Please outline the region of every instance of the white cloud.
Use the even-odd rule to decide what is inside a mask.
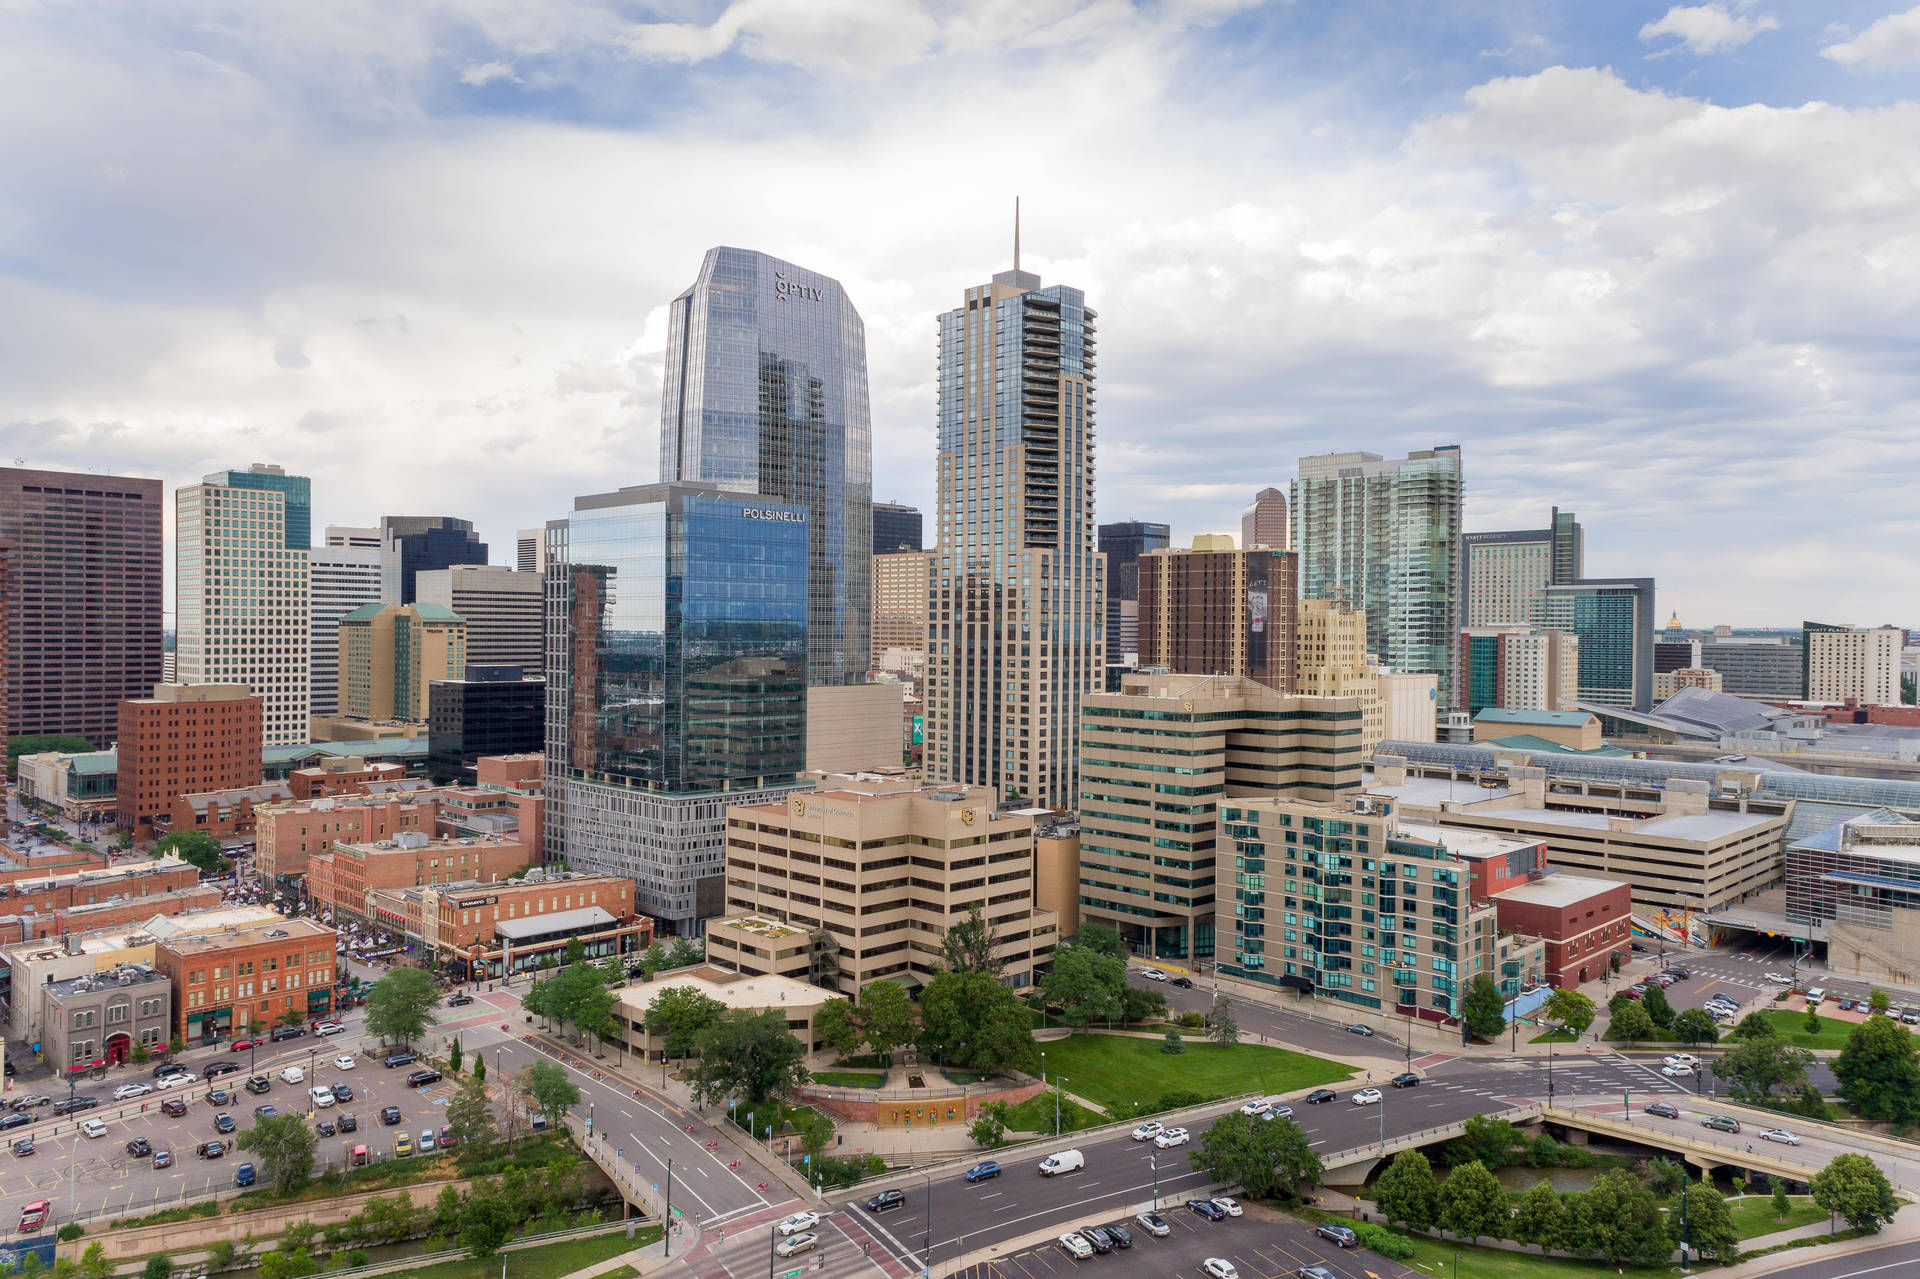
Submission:
[[[520,81],[511,63],[499,60],[470,64],[461,70],[459,77],[462,83],[475,87],[482,87],[493,82],[503,80],[514,82]]]
[[[1673,6],[1661,19],[1643,25],[1638,32],[1640,40],[1651,41],[1668,36],[1676,37],[1678,43],[1661,52],[1682,48],[1701,55],[1729,52],[1748,43],[1761,33],[1780,28],[1778,20],[1769,15],[1748,16],[1731,12],[1725,4],[1716,2],[1697,6]]]
[[[1870,70],[1880,70],[1920,63],[1920,5],[1912,9],[1880,18],[1859,35],[1824,47],[1821,51],[1822,56],[1844,65]]]

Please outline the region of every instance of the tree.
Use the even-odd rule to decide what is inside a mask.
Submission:
[[[1803,1025],[1803,1032],[1809,1036],[1817,1036],[1821,1033],[1822,1022],[1817,1012],[1817,1005],[1809,1003],[1806,1009]]]
[[[1796,1094],[1806,1085],[1808,1071],[1815,1059],[1810,1051],[1796,1047],[1779,1036],[1765,1036],[1736,1043],[1724,1052],[1716,1065],[1716,1073],[1729,1083],[1732,1094],[1742,1100],[1768,1101],[1777,1093]]]
[[[97,1240],[87,1246],[80,1260],[81,1270],[86,1279],[106,1279],[114,1273],[115,1267],[106,1257],[104,1246]]]
[[[705,958],[705,943],[686,937],[676,937],[668,953],[665,966],[671,969],[683,968],[703,962]]]
[[[1638,1002],[1637,998],[1623,989],[1611,996],[1607,1005],[1610,1018],[1616,1018],[1627,1006],[1637,1006]]]
[[[1239,1037],[1237,1022],[1233,1015],[1231,999],[1223,992],[1215,992],[1209,1018],[1209,1036],[1218,1046],[1230,1048],[1237,1045]]]
[[[1872,1014],[1886,1015],[1891,1003],[1890,998],[1886,991],[1877,987],[1872,987],[1869,994],[1869,1005]]]
[[[457,1236],[461,1228],[465,1199],[456,1187],[450,1184],[443,1187],[433,1204],[430,1222],[427,1228],[429,1236],[450,1241]]]
[[[216,1239],[208,1244],[206,1260],[208,1273],[215,1273],[234,1268],[238,1258],[238,1247],[232,1239]]]
[[[481,1150],[492,1141],[497,1130],[485,1084],[479,1072],[480,1058],[475,1059],[476,1071],[464,1079],[447,1106],[447,1121],[459,1147],[468,1152]]]
[[[162,1252],[149,1256],[142,1270],[142,1279],[171,1279],[174,1268],[171,1258]]]
[[[1687,1174],[1680,1165],[1668,1159],[1656,1157],[1647,1162],[1647,1181],[1649,1188],[1658,1196],[1669,1197],[1678,1193],[1688,1182]]]
[[[463,1051],[459,1035],[456,1033],[449,1046],[448,1066],[450,1073],[459,1074],[461,1070]]]
[[[1548,1019],[1564,1027],[1577,1038],[1589,1028],[1597,1016],[1597,1008],[1592,999],[1576,990],[1555,989],[1550,996],[1545,1010]]]
[[[488,1258],[498,1253],[518,1223],[512,1206],[496,1198],[475,1195],[467,1200],[462,1210],[460,1241],[477,1258]]]
[[[955,972],[984,974],[998,981],[1004,965],[995,955],[1000,940],[997,932],[983,914],[979,904],[971,905],[965,918],[949,927],[941,942],[942,957],[947,969]]]
[[[1177,1027],[1169,1025],[1166,1030],[1161,1049],[1162,1052],[1171,1055],[1178,1055],[1184,1053],[1184,1040]]]
[[[258,1155],[264,1179],[278,1193],[287,1194],[303,1185],[311,1176],[318,1139],[301,1114],[283,1114],[260,1118],[237,1139],[238,1147]]]
[[[702,1034],[691,1086],[696,1103],[704,1106],[735,1095],[754,1106],[806,1083],[810,1076],[804,1064],[807,1048],[788,1030],[783,1014],[773,1008],[759,1012],[731,1009]]]
[[[1524,1162],[1526,1157],[1526,1142],[1524,1136],[1508,1120],[1477,1113],[1466,1121],[1462,1136],[1448,1143],[1443,1150],[1443,1156],[1450,1167],[1458,1167],[1470,1162],[1478,1162],[1488,1169],[1497,1169]]]
[[[383,1041],[394,1040],[404,1045],[411,1045],[432,1023],[432,1016],[439,999],[439,991],[431,976],[423,970],[408,968],[395,968],[373,984],[368,993],[365,1020],[365,1030],[376,1035]]]
[[[1676,1014],[1673,1025],[1674,1036],[1679,1042],[1687,1044],[1708,1044],[1717,1042],[1719,1037],[1717,1025],[1709,1014],[1702,1008],[1688,1008]]]
[[[1791,1212],[1791,1207],[1787,1193],[1785,1180],[1781,1178],[1772,1178],[1772,1208],[1774,1217],[1778,1220],[1785,1220]]]
[[[716,1022],[726,1009],[724,1004],[691,987],[669,987],[658,992],[648,1007],[644,1021],[648,1034],[661,1040],[666,1056],[683,1059],[693,1055],[703,1033]]]
[[[1503,1239],[1510,1225],[1511,1207],[1508,1195],[1493,1174],[1477,1160],[1451,1170],[1447,1179],[1439,1186],[1438,1207],[1440,1224],[1455,1236],[1474,1241],[1483,1235]]]
[[[814,1034],[837,1056],[843,1058],[856,1055],[860,1042],[853,1004],[844,998],[829,999],[817,1009],[814,1016]]]
[[[1033,1042],[1031,1015],[1007,986],[983,973],[961,973],[948,970],[937,973],[921,992],[919,1044],[928,1055],[944,1063],[976,1069],[989,1074],[1003,1074],[1014,1070],[1038,1072],[1037,1050]]]
[[[897,982],[883,978],[869,983],[860,991],[858,1012],[862,1038],[872,1053],[885,1056],[915,1041],[916,1011],[904,988]]]
[[[968,1131],[970,1139],[982,1147],[995,1148],[1005,1143],[1007,1129],[1006,1118],[1008,1108],[1005,1103],[997,1101],[984,1104],[970,1125]]]
[[[1611,1040],[1631,1042],[1645,1042],[1652,1039],[1656,1032],[1653,1021],[1644,1008],[1636,1002],[1629,1004],[1613,1016],[1606,1037]]]
[[[1738,1260],[1740,1235],[1725,1199],[1708,1184],[1688,1184],[1684,1191],[1685,1244],[1704,1256],[1714,1259],[1724,1265],[1732,1265]],[[1668,1213],[1669,1238],[1676,1245],[1682,1244],[1682,1214],[1677,1203]]]
[[[541,1113],[551,1122],[556,1122],[580,1101],[581,1094],[563,1067],[555,1063],[542,1061],[533,1063],[523,1068],[519,1076],[521,1089],[530,1097]]]
[[[1574,1198],[1569,1240],[1581,1255],[1597,1255],[1609,1264],[1653,1265],[1664,1261],[1672,1254],[1659,1199],[1627,1170],[1615,1168],[1601,1173],[1587,1191]]]
[[[1168,1002],[1164,994],[1151,988],[1129,986],[1123,986],[1120,992],[1121,1004],[1121,1020],[1125,1023],[1138,1023],[1165,1016],[1168,1009]]]
[[[305,1247],[288,1251],[277,1249],[269,1251],[260,1258],[258,1269],[259,1279],[300,1279],[320,1273],[323,1266]]]
[[[69,754],[92,753],[96,748],[88,738],[67,734],[31,734],[9,738],[7,745],[7,775],[10,780],[17,776],[17,762],[22,755],[55,752]]]
[[[1778,1028],[1771,1016],[1765,1010],[1748,1013],[1728,1034],[1728,1039],[1742,1042],[1779,1036]]]
[[[1078,1029],[1096,1021],[1112,1021],[1120,1018],[1123,1011],[1121,992],[1125,987],[1125,961],[1110,954],[1077,945],[1056,951],[1053,970],[1042,978],[1041,984],[1048,1002],[1059,1007],[1061,1021]]]
[[[1559,1249],[1567,1246],[1570,1217],[1566,1204],[1550,1183],[1542,1179],[1519,1198],[1511,1227],[1513,1238],[1518,1242],[1536,1244],[1544,1255],[1549,1249]]]
[[[197,831],[178,831],[166,835],[153,847],[152,856],[158,858],[170,853],[194,866],[205,875],[222,875],[231,865],[223,853],[220,844],[205,833]]]
[[[1913,1036],[1901,1025],[1877,1013],[1854,1028],[1832,1066],[1840,1091],[1860,1117],[1908,1125],[1920,1117],[1920,1056],[1916,1055]]]
[[[1676,1013],[1662,988],[1656,983],[1650,983],[1639,1002],[1657,1028],[1667,1029],[1672,1027]]]
[[[478,1081],[484,1082],[486,1075],[485,1057],[483,1052],[476,1052],[473,1065],[472,1078]]]
[[[1438,1185],[1428,1158],[1419,1149],[1407,1149],[1399,1152],[1375,1182],[1373,1199],[1380,1213],[1389,1222],[1400,1222],[1417,1231],[1428,1231],[1438,1222]]]
[[[1887,1177],[1867,1156],[1849,1153],[1837,1156],[1810,1181],[1813,1200],[1822,1210],[1844,1217],[1852,1228],[1877,1232],[1883,1224],[1890,1222],[1899,1205]]]
[[[1265,1119],[1233,1112],[1215,1121],[1202,1136],[1199,1147],[1189,1153],[1192,1166],[1218,1183],[1238,1183],[1249,1198],[1273,1198],[1282,1190],[1300,1191],[1317,1183],[1323,1172],[1319,1157],[1311,1148],[1303,1131],[1291,1119]]]
[[[1072,947],[1086,950],[1120,959],[1124,964],[1128,953],[1124,942],[1116,930],[1106,924],[1090,921],[1084,923],[1072,939]]]
[[[1475,975],[1470,983],[1462,1004],[1462,1018],[1471,1034],[1484,1041],[1492,1041],[1507,1030],[1505,1001],[1492,977],[1485,973]]]

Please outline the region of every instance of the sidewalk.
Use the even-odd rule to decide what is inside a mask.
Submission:
[[[1920,1205],[1908,1204],[1899,1209],[1892,1223],[1876,1234],[1838,1242],[1829,1247],[1807,1247],[1790,1249],[1714,1271],[1717,1279],[1745,1279],[1805,1265],[1816,1260],[1831,1261],[1841,1257],[1920,1239]],[[1761,1237],[1748,1241],[1748,1246],[1761,1247],[1826,1233],[1827,1227],[1823,1222],[1812,1226]]]

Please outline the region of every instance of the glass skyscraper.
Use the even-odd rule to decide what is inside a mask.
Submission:
[[[419,572],[441,570],[460,565],[487,565],[488,545],[478,539],[471,521],[450,517],[386,516],[381,520],[383,597],[386,603],[417,603],[416,577]]]
[[[284,548],[307,550],[311,545],[311,482],[309,477],[290,475],[279,465],[253,463],[246,471],[232,470],[209,474],[202,483],[230,488],[278,492],[284,495],[285,526]]]
[[[1093,439],[1097,317],[1078,288],[1041,285],[1040,276],[1020,270],[1016,267],[966,291],[962,305],[940,316],[937,550],[930,565],[925,768],[929,779],[993,786],[1008,803],[1076,808],[1081,699],[1103,689],[1105,676],[1104,559],[1095,549]]]
[[[1654,580],[1649,578],[1587,579],[1550,585],[1544,592],[1545,626],[1578,635],[1578,700],[1646,712],[1652,708],[1653,645],[1655,637]]]
[[[868,672],[872,535],[871,431],[863,322],[837,281],[760,252],[722,246],[708,251],[695,283],[671,305],[661,424],[661,480],[705,482],[798,505],[807,512],[809,597],[808,683],[829,685],[860,682]]]
[[[687,934],[722,905],[724,807],[757,802],[799,784],[805,761],[809,544],[808,512],[799,504],[722,491],[717,485],[674,483],[641,486],[577,498],[570,518],[549,525],[547,592],[548,660],[546,750],[549,858],[582,869],[634,877],[640,909]]]

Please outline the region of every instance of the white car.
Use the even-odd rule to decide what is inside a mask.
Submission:
[[[781,1241],[775,1248],[776,1254],[781,1257],[790,1257],[812,1249],[818,1241],[818,1236],[813,1233],[801,1233]]]
[[[1668,1066],[1698,1066],[1700,1059],[1692,1054],[1680,1053],[1666,1056],[1663,1063]]]
[[[809,1230],[818,1225],[821,1219],[820,1214],[810,1211],[802,1211],[791,1215],[778,1222],[776,1228],[780,1235],[786,1236]]]
[[[1291,1118],[1294,1112],[1291,1106],[1282,1104],[1273,1106],[1264,1117],[1268,1120]]]
[[[1164,1219],[1156,1213],[1150,1212],[1142,1212],[1134,1218],[1135,1224],[1146,1233],[1155,1237],[1166,1237],[1170,1232],[1170,1226]]]
[[[1251,1116],[1264,1116],[1272,1110],[1272,1103],[1264,1099],[1255,1099],[1243,1105],[1239,1110],[1240,1114]]]
[[[280,1073],[280,1079],[289,1084],[298,1084],[304,1082],[304,1069],[296,1065],[286,1067]]]
[[[1212,1199],[1212,1203],[1224,1212],[1229,1217],[1236,1218],[1242,1216],[1242,1208],[1232,1197],[1217,1196]]]
[[[1164,1131],[1164,1126],[1160,1121],[1150,1120],[1137,1127],[1131,1134],[1132,1139],[1136,1141],[1144,1141],[1156,1137]]]
[[[1135,970],[1141,977],[1147,980],[1165,982],[1168,976],[1159,968],[1146,967]]]
[[[121,1085],[114,1090],[112,1096],[114,1101],[125,1100],[145,1095],[153,1091],[152,1086],[146,1083],[134,1082]]]
[[[1801,1139],[1798,1135],[1783,1129],[1763,1130],[1760,1134],[1761,1139],[1794,1146],[1801,1144]]]
[[[81,1132],[89,1139],[104,1138],[107,1134],[106,1125],[98,1119],[92,1118],[83,1121],[80,1125]]]
[[[334,1105],[336,1100],[330,1088],[321,1086],[314,1086],[309,1091],[309,1096],[312,1103],[316,1108],[328,1108]]]
[[[1770,982],[1786,985],[1790,985],[1793,979],[1788,975],[1775,972],[1769,972],[1764,975],[1764,979]]]
[[[1211,1257],[1204,1260],[1202,1269],[1210,1279],[1239,1279],[1237,1270],[1227,1259]]]
[[[1691,1065],[1680,1063],[1662,1067],[1660,1074],[1670,1078],[1679,1078],[1692,1077],[1695,1072]]]
[[[1154,1143],[1157,1148],[1164,1149],[1188,1143],[1190,1136],[1188,1130],[1182,1127],[1166,1128],[1154,1138]]]
[[[333,1059],[333,1066],[340,1070],[351,1070],[356,1068],[357,1064],[356,1059],[350,1054],[343,1054]]]
[[[1366,1088],[1358,1091],[1352,1096],[1352,1104],[1357,1105],[1379,1104],[1382,1100],[1382,1093],[1376,1088]]]
[[[1058,1242],[1062,1249],[1075,1260],[1087,1259],[1093,1255],[1093,1249],[1086,1239],[1076,1232],[1069,1232],[1059,1237]]]
[[[343,1023],[335,1021],[321,1021],[314,1027],[314,1034],[324,1037],[344,1033],[346,1029]]]

